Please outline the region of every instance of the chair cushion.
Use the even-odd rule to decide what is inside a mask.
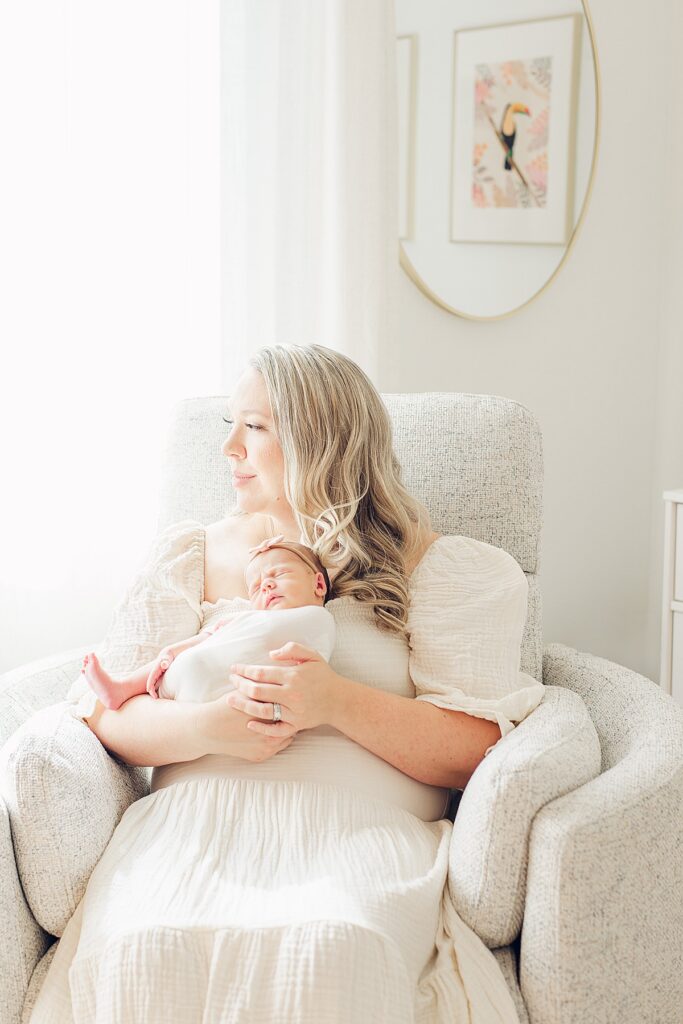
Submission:
[[[0,754],[0,787],[9,811],[18,872],[28,903],[38,923],[50,934],[60,937],[83,894],[91,873],[126,808],[150,790],[148,769],[131,768],[114,760],[84,722],[74,717],[72,703],[63,702],[38,711],[14,733]]]
[[[599,738],[584,702],[576,693],[559,686],[546,686],[543,701],[510,733],[502,739],[476,769],[462,795],[455,819],[451,841],[448,884],[457,912],[489,948],[510,945],[517,937],[521,928],[525,900],[529,834],[532,821],[539,810],[549,802],[581,786],[600,774],[601,752]]]

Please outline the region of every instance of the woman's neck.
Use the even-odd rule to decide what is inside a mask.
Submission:
[[[267,525],[268,536],[273,536],[282,534],[286,540],[299,542],[300,538],[300,530],[297,522],[292,513],[288,510],[287,514],[280,517],[276,517],[271,515],[265,515],[264,519]]]

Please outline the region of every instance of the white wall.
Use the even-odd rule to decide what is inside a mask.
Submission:
[[[413,230],[403,246],[416,274],[449,306],[473,316],[493,316],[506,309],[517,308],[532,297],[559,265],[565,245],[457,242],[450,240],[451,207],[454,125],[454,33],[474,28],[582,14],[581,0],[515,0],[511,13],[509,0],[478,0],[474,3],[454,3],[450,0],[396,0],[396,28],[398,36],[413,35],[415,46],[415,106],[417,153],[414,162],[414,185]],[[587,20],[582,17],[577,98],[578,113],[573,161],[575,180],[573,223],[578,221],[590,173],[595,129],[595,99],[592,55]],[[561,107],[562,86],[560,81],[552,86],[552,108]],[[548,150],[551,167],[561,148],[558,142]],[[554,179],[557,189],[559,173]]]
[[[680,42],[683,38],[683,7],[678,0],[672,0],[670,44],[663,52],[668,65],[667,71],[671,85],[665,107],[665,123],[662,134],[665,144],[660,158],[665,172],[664,182],[667,210],[663,231],[661,269],[661,290],[659,306],[659,353],[655,439],[653,457],[651,548],[654,571],[650,574],[650,611],[648,623],[649,634],[657,643],[661,620],[661,604],[663,544],[663,506],[661,495],[663,490],[683,486],[683,199],[680,183],[683,160],[683,137],[680,130],[683,105],[683,72],[679,58]]]
[[[383,355],[382,391],[450,390],[503,395],[520,401],[536,414],[543,432],[545,457],[545,508],[542,560],[545,642],[562,642],[618,661],[653,678],[658,677],[662,488],[683,485],[682,306],[681,293],[683,202],[678,184],[683,147],[676,133],[680,123],[683,71],[674,63],[676,41],[683,38],[678,0],[667,0],[650,8],[602,0],[591,3],[602,77],[602,132],[597,174],[588,214],[569,258],[550,287],[528,307],[509,318],[484,324],[455,317],[429,301],[402,271],[397,277],[397,342]],[[672,102],[672,76],[680,102]]]

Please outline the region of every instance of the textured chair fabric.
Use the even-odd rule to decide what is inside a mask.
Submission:
[[[518,945],[516,943],[503,947],[491,949],[503,974],[514,1001],[520,1024],[531,1024],[519,985],[518,972],[518,962],[519,952]],[[47,957],[51,956],[49,950]]]
[[[29,982],[20,1019],[20,1024],[29,1024],[32,1010],[57,948],[58,943],[54,942],[37,963]],[[501,962],[501,968],[504,972],[509,985],[513,983],[515,963],[511,958],[505,957]]]
[[[540,809],[553,800],[583,785],[599,773],[601,760],[599,739],[585,704],[578,695],[564,688],[548,686],[542,703],[502,741],[480,765],[465,790],[459,804],[451,842],[448,882],[456,909],[463,919],[490,948],[509,945],[519,934],[523,917],[527,880],[528,837],[532,823]]]
[[[595,724],[602,745],[602,773],[585,785],[544,807],[534,821],[531,830],[526,902],[521,940],[520,976],[522,992],[532,1020],[549,1024],[679,1024],[683,1017],[683,710],[647,678],[607,661],[555,643],[547,648],[543,659],[547,683],[571,689],[583,699]]]
[[[15,732],[0,753],[0,781],[3,800],[9,813],[16,863],[24,894],[36,920],[48,934],[60,936],[84,893],[89,878],[126,808],[150,790],[148,770],[124,765],[110,756],[86,724],[73,716],[69,704],[62,702],[38,711]]]
[[[79,673],[83,658],[91,648],[78,648],[40,659],[3,674],[0,678],[0,749],[9,738],[29,717],[42,708],[47,707],[64,699],[71,683]]]
[[[0,800],[0,918],[2,933],[0,944],[0,1021],[4,1024],[19,1022],[26,991],[34,968],[48,947],[50,940],[36,922],[25,900],[16,866],[10,826],[9,813],[4,803]]]

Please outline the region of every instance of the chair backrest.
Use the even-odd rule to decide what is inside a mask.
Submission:
[[[505,549],[519,562],[529,580],[529,609],[522,651],[521,669],[542,681],[541,597],[538,579],[542,520],[543,459],[540,426],[525,406],[504,397],[457,393],[383,394],[392,421],[395,450],[402,467],[405,486],[428,507],[434,530],[447,535],[465,535]],[[171,419],[162,484],[159,528],[188,517],[207,524],[220,519],[235,502],[226,460],[220,451],[227,429],[223,420],[228,399],[221,396],[189,399],[176,405]]]

